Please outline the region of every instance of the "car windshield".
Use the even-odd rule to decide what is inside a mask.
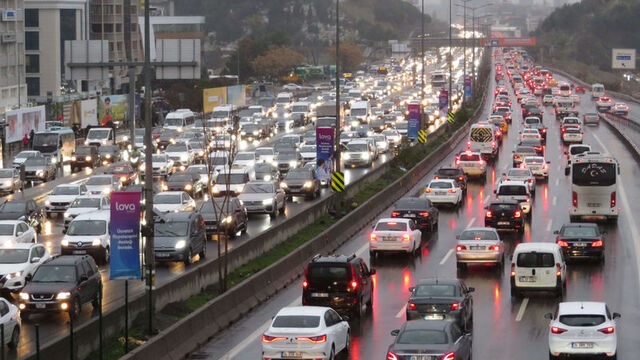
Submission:
[[[108,137],[111,130],[109,129],[91,129],[87,135],[87,138],[94,139],[101,139],[106,138]]]
[[[591,327],[596,326],[602,324],[606,321],[606,317],[601,314],[572,314],[568,315],[559,315],[559,322],[563,324],[568,326],[581,327]]]
[[[495,212],[500,211],[512,211],[516,209],[517,205],[516,204],[504,203],[499,203],[497,204],[491,204],[489,208],[493,211]]]
[[[429,188],[434,189],[448,189],[453,188],[453,184],[451,182],[439,181],[433,181],[429,184]]]
[[[215,198],[215,210],[214,205],[211,201],[204,201],[198,211],[201,213],[217,213],[223,209],[225,213],[228,210],[233,210],[233,204],[229,201],[224,198]]]
[[[461,233],[459,237],[462,240],[497,240],[499,239],[496,233],[492,231],[485,230],[479,229],[473,230],[466,230]]]
[[[530,170],[526,169],[511,169],[507,174],[507,176],[516,177],[529,177],[530,175]]]
[[[12,224],[0,224],[0,235],[4,235],[4,236],[8,235],[12,236],[14,233],[14,225]]]
[[[302,145],[300,149],[300,152],[309,153],[315,153],[316,151],[316,146],[306,145]]]
[[[107,232],[106,225],[106,220],[73,220],[69,225],[69,227],[67,231],[67,235],[75,236],[86,235],[103,235]]]
[[[168,152],[187,152],[187,146],[184,144],[172,144],[168,146],[167,147],[165,151]]]
[[[401,198],[396,202],[395,207],[397,209],[414,209],[427,210],[430,206],[427,199],[417,198]]]
[[[285,178],[289,180],[290,179],[311,179],[312,177],[309,171],[289,171],[286,176]]]
[[[203,174],[208,174],[208,171],[206,167],[204,166],[191,166],[185,170],[186,173]]]
[[[49,158],[41,157],[32,157],[30,158],[29,158],[24,162],[25,166],[45,166],[47,163],[47,159]]]
[[[517,259],[516,259],[518,267],[528,268],[547,267],[553,267],[555,263],[554,259],[554,255],[552,253],[538,252],[525,252],[518,254]]]
[[[70,207],[94,208],[98,208],[100,205],[100,200],[102,199],[96,198],[77,198],[71,203]]]
[[[216,184],[240,184],[245,182],[245,174],[219,174],[216,179]]]
[[[390,221],[388,222],[378,222],[375,229],[377,231],[406,231],[407,229],[407,223],[403,222],[400,222]]]
[[[165,118],[164,123],[165,126],[183,126],[184,122],[185,121],[181,118]]]
[[[352,152],[364,152],[368,151],[368,148],[366,143],[350,143],[346,145],[347,147],[347,151]]]
[[[244,193],[273,193],[275,192],[275,188],[273,184],[269,183],[264,183],[260,184],[256,183],[249,183],[245,186],[244,191]]]
[[[525,158],[524,161],[527,164],[540,164],[544,163],[544,160],[541,158]]]
[[[76,269],[74,265],[63,265],[59,266],[55,265],[42,265],[36,271],[32,278],[31,282],[61,282],[76,283]]]
[[[117,174],[128,173],[132,172],[133,169],[127,166],[121,165],[123,166],[114,166],[109,169],[109,172],[113,174]]]
[[[334,265],[318,263],[316,264],[311,264],[308,269],[307,276],[308,280],[314,282],[322,283],[326,283],[343,282],[348,281],[351,275],[349,268],[347,266],[339,265]]]
[[[527,187],[523,185],[503,185],[498,188],[497,194],[500,195],[527,195]]]
[[[414,292],[414,296],[437,297],[450,297],[457,296],[456,287],[452,285],[448,284],[424,284],[416,286]]]
[[[476,162],[481,160],[480,157],[480,155],[476,154],[461,154],[459,158],[460,161],[476,161]]]
[[[158,222],[154,224],[155,236],[166,236],[171,237],[176,236],[186,236],[188,232],[188,222],[182,222],[171,221],[167,222]]]
[[[12,212],[16,212],[21,213],[19,212],[24,212],[26,208],[26,203],[22,202],[6,202],[0,207],[0,211],[3,212],[7,212],[11,213]]]
[[[563,236],[572,237],[594,237],[598,235],[598,230],[594,227],[579,227],[569,226],[563,228],[562,233]]]
[[[111,185],[112,178],[110,177],[90,177],[85,184],[88,185]]]
[[[255,154],[256,156],[269,155],[273,155],[274,153],[273,149],[271,149],[259,148],[255,150]]]
[[[173,174],[169,179],[170,182],[190,182],[192,181],[192,177],[191,175],[179,174]]]
[[[456,168],[442,168],[437,171],[438,176],[439,175],[446,176],[454,176],[461,175],[460,170]]]
[[[180,194],[158,194],[153,198],[154,203],[159,204],[180,204],[181,202],[181,198],[182,198]]]
[[[406,344],[410,345],[415,344],[447,344],[447,337],[445,332],[440,330],[428,330],[419,329],[415,330],[409,330],[401,332],[398,336],[396,340],[396,344]]]
[[[277,160],[297,160],[297,154],[294,152],[281,152],[276,156]]]
[[[18,249],[4,248],[0,248],[0,264],[15,264],[24,263],[28,261],[29,251],[28,249]]]
[[[167,156],[164,154],[158,154],[156,155],[152,155],[152,162],[166,162],[167,160]]]
[[[211,157],[210,160],[211,165],[227,165],[228,163],[228,159],[225,157],[215,156],[217,157]]]
[[[34,157],[39,153],[31,151],[26,151],[28,152],[21,152],[15,156],[16,159],[20,158],[21,159],[25,159],[33,157]]]
[[[14,173],[14,170],[12,169],[0,169],[0,178],[12,178]]]
[[[255,160],[255,154],[253,153],[237,153],[235,159],[236,160]]]
[[[116,153],[119,149],[115,146],[106,145],[102,145],[101,147],[100,145],[99,152],[102,153]]]
[[[315,328],[319,327],[320,321],[320,316],[310,315],[282,315],[280,316],[276,316],[271,326],[275,328]]]

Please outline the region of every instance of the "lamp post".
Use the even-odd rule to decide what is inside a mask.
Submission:
[[[452,0],[449,0],[449,52],[447,62],[448,60],[449,70],[448,93],[448,112],[452,111],[452,101],[451,103],[452,95],[452,75],[453,71],[452,66],[452,60],[453,56],[452,49]]]
[[[477,51],[475,23],[476,20],[475,11],[483,8],[488,7],[493,5],[493,3],[488,3],[475,7],[469,7],[472,11],[472,42],[473,46],[472,47],[473,51],[472,58],[472,74],[473,84],[475,84],[476,76],[476,51]],[[484,15],[479,18],[487,17],[491,15]]]
[[[421,0],[421,51],[421,82],[420,80],[421,87],[420,91],[421,95],[420,108],[420,119],[419,128],[426,128],[425,123],[423,120],[423,112],[424,100],[425,78],[425,58],[424,39],[425,35],[424,22],[424,0]]]

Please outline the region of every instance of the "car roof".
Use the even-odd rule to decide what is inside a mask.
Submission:
[[[1,246],[0,245],[0,249],[29,249],[37,245],[39,243],[35,243],[29,242],[30,243],[10,242],[5,242],[5,244]],[[45,246],[44,245],[44,244],[39,244],[39,245]]]
[[[606,303],[602,302],[588,301],[573,301],[571,302],[560,302],[558,310],[559,315],[568,314],[606,314]]]
[[[571,223],[566,223],[562,226],[563,228],[568,227],[577,228],[581,227],[588,228],[592,228],[594,227],[599,230],[598,224],[594,223],[583,223],[569,222]]]
[[[494,228],[490,227],[483,227],[477,226],[479,227],[468,227],[462,230],[465,231],[490,231],[498,233],[496,232],[498,231]]]
[[[79,261],[91,259],[91,255],[62,255],[54,258],[44,264],[40,265],[42,266],[61,265],[74,265]]]
[[[0,224],[9,224],[14,225],[18,223],[22,223],[26,221],[20,220],[0,220]]]
[[[327,307],[315,306],[293,306],[291,307],[285,307],[279,310],[276,316],[293,315],[311,315],[322,316],[326,311],[331,309]]]
[[[416,282],[416,286],[419,285],[429,285],[433,284],[450,285],[454,285],[458,286],[460,284],[460,280],[458,279],[446,278],[437,278],[433,277],[435,278],[426,278],[420,279]]]
[[[110,220],[110,216],[111,214],[110,210],[102,210],[100,211],[94,211],[86,213],[80,214],[71,221],[84,220]]]
[[[559,245],[555,243],[537,242],[532,242],[528,243],[519,243],[515,248],[514,252],[535,251],[540,251],[559,250]]]
[[[76,198],[77,199],[95,198],[104,198],[109,196],[105,194],[84,194],[86,195],[81,195]]]
[[[166,222],[177,221],[184,221],[188,220],[194,216],[198,214],[197,213],[189,211],[177,211],[179,212],[174,212],[162,213],[162,215],[157,217],[156,221],[160,220],[158,218],[162,219]]]
[[[511,199],[494,199],[496,200],[491,200],[488,205],[506,204],[517,205],[520,203],[519,201]]]
[[[506,180],[499,183],[498,186],[515,186],[517,185],[522,186],[526,186],[526,183],[522,180]]]
[[[403,325],[403,329],[408,330],[438,330],[443,331],[452,324],[451,320],[410,320]]]

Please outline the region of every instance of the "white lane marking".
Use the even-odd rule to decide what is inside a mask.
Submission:
[[[447,261],[449,257],[453,254],[454,250],[455,249],[450,249],[445,256],[440,262],[439,264],[442,265]]]
[[[557,197],[555,196],[553,196],[552,201],[552,205],[555,206],[556,206],[557,201]]]
[[[519,310],[516,317],[516,322],[520,322],[521,321],[524,314],[529,301],[529,300],[528,296],[527,298],[524,298],[522,302]]]
[[[395,316],[395,318],[400,318],[405,316],[406,310],[406,305],[407,307],[406,303],[402,308]]]
[[[556,188],[559,184],[559,178],[556,178],[555,183]]]
[[[467,225],[467,228],[472,226],[476,219],[475,217],[471,219]]]
[[[546,230],[548,233],[551,229],[552,225],[552,220],[549,220],[547,224]]]

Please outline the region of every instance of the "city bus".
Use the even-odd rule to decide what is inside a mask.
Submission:
[[[587,220],[608,220],[614,222],[618,220],[619,209],[617,201],[618,193],[617,194],[620,172],[619,165],[616,159],[609,155],[592,152],[585,153],[576,155],[571,165],[571,191],[572,197],[569,209],[570,221]]]
[[[72,154],[75,152],[76,143],[74,131],[68,127],[50,127],[43,131],[34,132],[33,147],[32,149],[40,151],[43,155],[52,157],[52,161],[59,166],[66,162],[70,162]]]

